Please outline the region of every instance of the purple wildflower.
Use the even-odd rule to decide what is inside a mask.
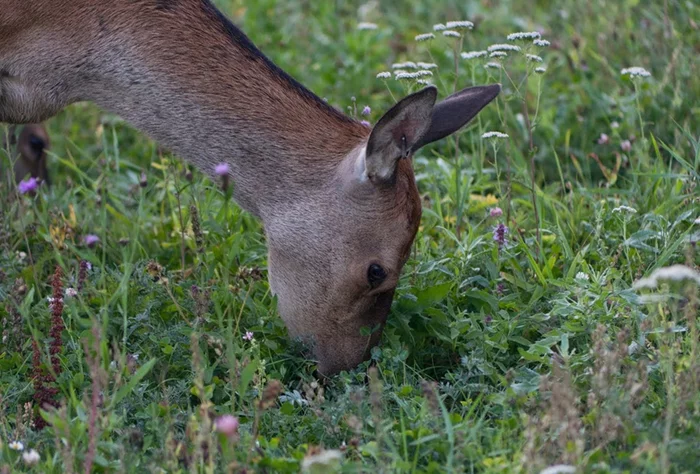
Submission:
[[[36,178],[32,177],[28,179],[21,181],[18,186],[18,189],[21,194],[28,194],[33,195],[37,189],[39,184]]]
[[[235,416],[229,415],[223,415],[216,419],[215,424],[216,431],[228,437],[232,437],[237,432],[239,425],[239,420]]]
[[[508,227],[504,224],[500,224],[496,226],[493,232],[493,239],[498,243],[499,249],[505,244],[506,240],[506,235],[509,231]]]
[[[84,243],[89,247],[91,248],[95,246],[99,241],[99,237],[93,234],[87,234],[83,239]]]
[[[243,340],[252,341],[254,336],[253,332],[249,331],[245,331],[247,332],[242,336]]]
[[[498,217],[502,216],[503,212],[501,208],[499,207],[495,207],[490,210],[490,217]]]
[[[364,116],[370,115],[371,111],[371,108],[369,106],[365,106],[362,111],[362,115],[366,115]]]
[[[215,166],[215,173],[219,176],[223,177],[229,174],[230,170],[230,167],[228,163],[221,163]]]
[[[362,120],[361,123],[363,125],[366,127],[371,128],[371,126],[370,122],[366,121],[367,120]]]
[[[627,152],[631,151],[632,147],[630,140],[624,140],[621,144],[620,146],[623,152]]]

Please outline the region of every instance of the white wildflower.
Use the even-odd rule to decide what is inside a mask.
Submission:
[[[357,26],[358,31],[359,30],[376,30],[378,27],[378,25],[374,23],[368,22],[360,22]]]
[[[541,36],[539,32],[518,32],[516,33],[512,33],[507,36],[507,40],[510,41],[530,39],[539,39]]]
[[[376,75],[376,77],[379,79],[386,79],[391,78],[391,73],[389,72],[381,72]]]
[[[69,287],[65,291],[65,296],[69,298],[76,297],[78,294],[77,290]]]
[[[613,213],[621,213],[626,212],[632,214],[636,214],[637,210],[633,208],[628,206],[623,205],[618,207],[617,207],[612,210]]]
[[[537,67],[536,69],[535,67],[535,72],[539,74],[543,74],[548,70],[544,67]]]
[[[529,61],[541,63],[543,60],[540,56],[531,54],[526,54],[526,57]]]
[[[667,267],[665,267],[654,270],[650,276],[639,280],[632,285],[634,289],[650,288],[652,289],[657,287],[660,281],[664,280],[673,281],[691,280],[700,286],[700,272],[697,271],[687,266],[678,264]]]
[[[446,25],[440,23],[434,25],[433,28],[434,31],[442,31],[447,29]]]
[[[32,449],[22,454],[22,458],[25,464],[29,466],[32,466],[36,464],[40,461],[40,456],[39,454],[36,450]]]
[[[629,68],[625,68],[621,70],[621,75],[628,75],[633,78],[636,77],[649,77],[652,75],[647,70],[641,67],[631,67]]]
[[[461,38],[461,34],[459,32],[452,30],[445,30],[442,32],[445,37],[448,37]]]
[[[446,23],[446,25],[445,25],[447,29],[471,29],[475,26],[472,22],[468,21],[451,21]]]
[[[395,79],[399,80],[403,80],[418,79],[422,77],[428,77],[433,75],[431,71],[425,70],[418,70],[420,71],[410,72],[403,71],[395,73]]]
[[[392,64],[392,69],[417,69],[417,67],[416,63],[411,61],[406,61],[408,62],[396,63]]]
[[[491,58],[503,58],[508,56],[506,52],[500,51],[495,51],[489,54],[490,59]]]
[[[312,466],[315,470],[315,472],[329,472],[329,470],[335,470],[343,458],[343,453],[339,450],[326,450],[317,454],[305,457],[302,462],[302,468],[305,472],[311,470]]]
[[[548,40],[540,39],[535,39],[532,43],[536,46],[542,47],[546,47],[550,46],[550,42]]]
[[[498,51],[514,51],[516,52],[521,50],[520,46],[508,44],[494,44],[489,46],[487,49],[489,52]]]
[[[461,53],[461,57],[466,60],[474,59],[477,58],[484,57],[489,53],[486,51],[472,51],[468,52],[463,52]]]
[[[489,62],[483,66],[486,68],[491,68],[500,69],[501,67],[501,65],[499,63],[495,62]]]
[[[426,70],[433,69],[437,68],[438,66],[437,64],[433,63],[417,62],[416,64],[418,68]]]
[[[415,41],[420,42],[428,41],[434,39],[435,35],[432,33],[427,33],[423,34],[420,34],[416,36],[415,37]]]
[[[426,80],[420,79],[416,80],[416,83],[427,86],[429,86],[433,85],[432,83]]]
[[[591,280],[590,279],[589,275],[583,272],[578,272],[575,277],[576,280],[587,281]]]
[[[12,450],[18,451],[22,451],[24,450],[24,446],[22,442],[17,440],[8,444],[8,447]]]
[[[542,470],[539,474],[576,474],[576,467],[569,465],[560,464],[558,465],[554,465],[546,468]]]
[[[694,220],[694,224],[696,224],[700,225],[700,217],[699,217]]]
[[[483,134],[482,134],[481,138],[484,139],[496,138],[499,139],[506,139],[510,136],[506,134],[501,132],[495,131],[490,131]]]

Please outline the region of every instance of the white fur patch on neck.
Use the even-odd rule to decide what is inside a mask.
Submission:
[[[358,149],[356,158],[355,159],[354,172],[360,182],[368,180],[366,161],[366,145]]]

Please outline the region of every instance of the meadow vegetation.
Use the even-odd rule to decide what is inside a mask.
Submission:
[[[236,205],[226,190],[121,121],[89,104],[74,104],[50,120],[52,187],[22,194],[6,175],[0,179],[0,473],[13,472],[510,472],[697,472],[700,461],[699,251],[700,227],[700,5],[689,1],[454,1],[336,2],[220,0],[218,4],[272,60],[333,105],[372,124],[400,97],[432,82],[443,97],[466,86],[500,82],[504,92],[458,135],[423,148],[413,160],[424,207],[421,227],[397,291],[387,329],[370,362],[328,379],[319,379],[304,347],[289,338],[267,284],[265,239],[259,222]],[[210,131],[201,130],[202,148]]]

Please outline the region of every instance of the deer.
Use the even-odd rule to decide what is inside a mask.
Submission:
[[[46,152],[50,147],[50,141],[48,133],[45,127],[40,123],[32,123],[22,126],[18,136],[16,134],[16,126],[10,126],[8,146],[2,148],[6,148],[10,154],[11,167],[14,177],[15,184],[17,184],[27,177],[40,178],[46,185],[50,185],[49,173],[48,173]]]
[[[44,121],[71,103],[87,100],[127,121],[130,125],[213,178],[216,164],[227,162],[235,201],[262,221],[266,241],[268,282],[290,338],[307,343],[319,374],[328,376],[354,368],[370,358],[370,350],[380,342],[401,273],[408,258],[421,220],[421,202],[411,159],[419,149],[461,129],[501,92],[499,83],[469,87],[437,101],[438,89],[431,85],[405,96],[386,111],[372,128],[325,102],[268,59],[239,28],[207,0],[4,0],[0,15],[0,121],[17,124]],[[208,147],[201,147],[201,134],[207,132]]]

